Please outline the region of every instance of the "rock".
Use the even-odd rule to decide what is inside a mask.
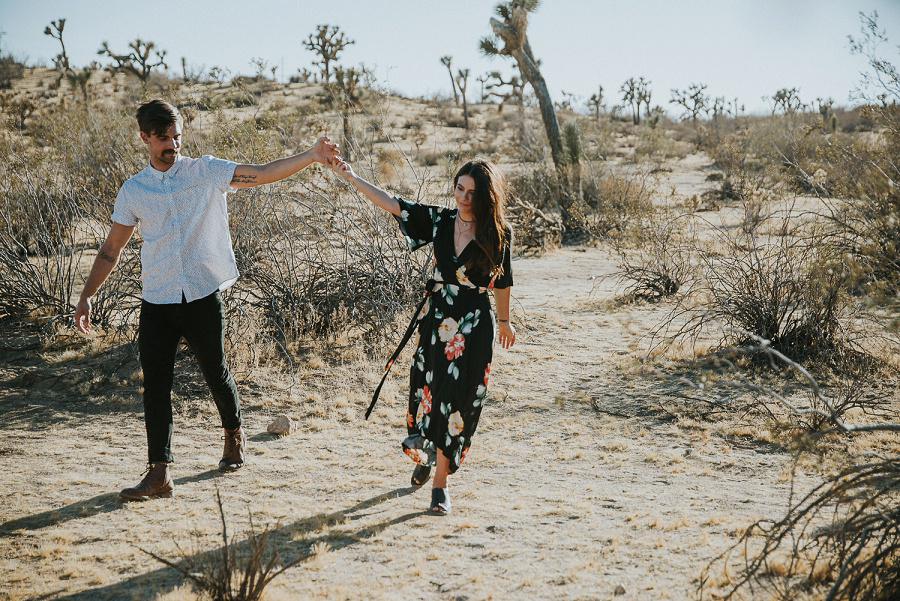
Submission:
[[[626,594],[626,590],[625,589],[622,585],[618,585],[614,591],[614,595],[617,596],[625,595]]]
[[[282,415],[277,417],[276,417],[274,421],[268,425],[267,430],[270,434],[281,436],[287,436],[297,431],[298,423],[286,416]]]

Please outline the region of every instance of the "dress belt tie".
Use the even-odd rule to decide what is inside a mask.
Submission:
[[[374,393],[371,401],[365,413],[365,419],[367,420],[376,404],[385,381],[393,364],[408,342],[416,328],[419,319],[418,318],[425,304],[435,291],[447,284],[443,281],[439,281],[434,279],[429,279],[425,286],[423,297],[416,308],[412,318],[398,346],[391,357],[385,365],[385,372],[379,384]],[[472,287],[460,286],[460,290],[470,290],[485,293],[489,289],[485,287]]]
[[[416,327],[419,315],[428,300],[434,291],[437,284],[444,284],[433,279],[429,279],[426,285],[422,300],[418,304],[409,325],[406,330],[398,346],[391,357],[386,364],[385,368],[385,372],[379,384],[374,393],[371,401],[365,413],[365,419],[367,420],[375,406],[384,383],[394,362],[409,341]]]

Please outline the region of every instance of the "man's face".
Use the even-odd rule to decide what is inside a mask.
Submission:
[[[155,167],[160,166],[167,168],[175,163],[177,157],[180,150],[181,142],[181,124],[177,122],[161,133],[149,135],[144,132],[140,132],[141,139],[147,145],[151,160]]]

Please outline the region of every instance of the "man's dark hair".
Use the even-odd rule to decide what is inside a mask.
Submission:
[[[170,128],[174,124],[182,122],[182,117],[178,110],[171,104],[161,99],[154,99],[140,105],[136,113],[136,116],[140,130],[148,135],[160,135]]]

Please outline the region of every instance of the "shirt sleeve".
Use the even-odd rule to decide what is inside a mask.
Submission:
[[[409,202],[398,197],[396,199],[400,205],[401,212],[400,216],[394,216],[398,223],[401,231],[405,237],[411,250],[415,250],[433,241],[437,230],[437,225],[444,210],[437,206]]]
[[[210,155],[203,155],[202,159],[206,168],[206,172],[210,182],[219,190],[224,193],[236,190],[230,186],[233,176],[238,163],[214,157]]]
[[[498,277],[494,283],[494,289],[503,289],[513,286],[513,277],[511,265],[511,248],[513,243],[511,230],[508,231],[507,243],[504,245],[502,263],[502,272]]]
[[[138,220],[130,206],[127,193],[124,184],[119,190],[114,205],[113,213],[111,217],[111,221],[126,226],[137,226]]]

